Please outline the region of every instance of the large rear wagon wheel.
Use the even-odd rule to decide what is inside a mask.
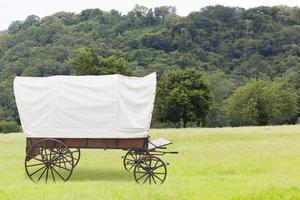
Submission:
[[[46,183],[50,181],[55,182],[60,180],[67,181],[72,174],[74,166],[73,154],[70,150],[65,144],[58,140],[54,139],[42,139],[32,145],[28,150],[26,154],[25,163],[25,169],[28,176],[33,182],[45,181]]]
[[[144,150],[140,150],[132,149],[133,150],[129,150],[123,157],[123,165],[125,170],[129,172],[129,171],[133,171],[134,168],[136,164],[140,161],[142,157],[149,156],[149,154],[148,152]]]
[[[162,184],[165,180],[167,176],[167,168],[165,163],[159,158],[151,155],[152,156],[145,157],[138,163],[140,164],[135,165],[133,173],[134,173],[134,177],[136,182],[140,184],[152,184],[150,183],[157,184]]]

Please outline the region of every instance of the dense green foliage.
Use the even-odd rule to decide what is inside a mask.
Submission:
[[[217,6],[210,6],[183,17],[176,15],[176,8],[167,6],[150,9],[141,6],[137,6],[125,16],[114,10],[107,12],[96,9],[87,9],[78,14],[62,12],[41,19],[36,16],[29,16],[23,21],[12,22],[7,31],[0,32],[0,120],[10,121],[14,120],[19,121],[12,91],[12,79],[16,76],[45,76],[61,74],[87,74],[127,73],[138,76],[144,75],[157,70],[159,79],[165,71],[179,70],[192,67],[203,73],[209,88],[212,102],[206,121],[208,126],[224,126],[226,122],[224,111],[224,101],[239,87],[246,84],[250,79],[259,79],[265,77],[274,81],[284,82],[300,93],[300,8],[296,8],[282,6],[276,7],[260,7],[247,9]],[[87,66],[83,65],[83,61],[91,64]],[[91,56],[92,60],[84,59]]]
[[[189,69],[185,70],[177,70],[166,72],[162,77],[159,83],[157,88],[157,92],[156,109],[154,114],[155,118],[163,122],[183,123],[183,127],[186,127],[187,122],[195,122],[199,125],[205,123],[209,107],[210,101],[209,93],[207,85],[203,82],[200,71],[199,73],[194,69]]]
[[[74,66],[74,71],[76,75],[96,75],[119,74],[128,75],[130,74],[125,66],[125,60],[122,58],[117,58],[114,56],[110,56],[107,58],[103,58],[91,49],[79,49],[77,54],[75,58],[70,59],[69,62],[70,65]]]
[[[250,80],[246,85],[241,87],[230,97],[228,99],[225,105],[225,108],[227,116],[226,119],[229,121],[230,125],[236,126],[241,125],[256,125],[279,124],[287,122],[294,119],[297,113],[297,101],[298,99],[296,91],[283,84],[279,82],[273,82],[265,80]]]
[[[19,125],[15,122],[14,121],[8,122],[4,121],[0,121],[0,133],[4,133],[19,132],[21,130]]]

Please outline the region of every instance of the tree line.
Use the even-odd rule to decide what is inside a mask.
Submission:
[[[212,78],[209,74],[202,73],[191,67],[184,69],[167,71],[161,75],[157,85],[156,98],[153,115],[153,124],[157,127],[165,127],[172,126],[176,127],[197,126],[236,126],[277,124],[296,123],[299,116],[299,107],[298,102],[300,97],[299,92],[287,82],[283,80],[271,80],[267,77],[263,77],[256,79],[251,79],[233,91],[231,95],[223,93],[230,90],[230,80],[225,84],[224,73],[220,72],[214,72]],[[74,68],[73,73],[76,75],[95,75],[116,74],[131,75],[132,71],[127,67],[123,59],[114,57],[102,58],[91,49],[80,49],[75,57],[68,61]]]
[[[158,127],[199,126],[233,126],[296,123],[299,116],[300,66],[300,8],[283,6],[269,7],[260,7],[247,9],[219,6],[208,6],[184,17],[176,15],[176,8],[171,6],[151,8],[138,5],[124,16],[115,9],[107,12],[99,9],[87,9],[78,14],[62,12],[42,18],[32,15],[21,21],[12,22],[7,30],[0,32],[0,121],[6,122],[19,121],[12,89],[12,81],[15,76],[46,76],[64,74],[103,74],[118,73],[136,76],[142,76],[154,71],[158,73],[157,99],[153,115],[154,125]]]

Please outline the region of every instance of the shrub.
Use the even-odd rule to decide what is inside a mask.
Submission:
[[[22,129],[20,127],[16,122],[12,121],[0,121],[0,133],[5,133],[18,132]]]

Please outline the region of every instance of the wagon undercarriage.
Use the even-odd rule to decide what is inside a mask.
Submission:
[[[136,182],[142,184],[148,183],[151,184],[162,184],[165,180],[167,176],[167,164],[158,157],[168,153],[178,153],[166,151],[166,146],[172,143],[170,141],[163,139],[158,139],[150,142],[147,138],[117,139],[79,138],[61,138],[57,139],[51,138],[27,138],[27,142],[25,162],[25,169],[28,176],[32,181],[36,182],[43,181],[48,182],[50,181],[55,182],[59,180],[66,181],[70,178],[74,170],[80,159],[80,148],[93,149],[120,149],[128,151],[123,157],[123,165],[126,170],[133,173]]]

